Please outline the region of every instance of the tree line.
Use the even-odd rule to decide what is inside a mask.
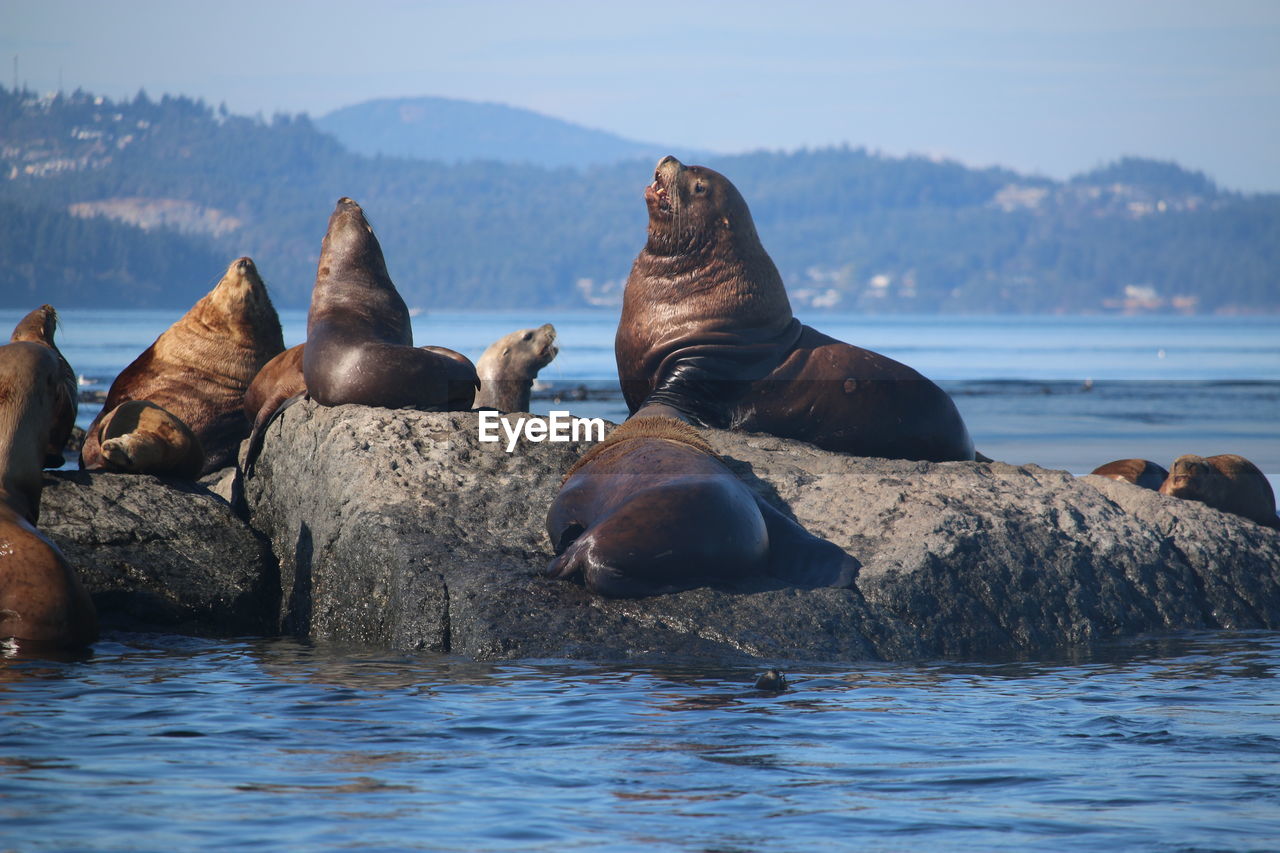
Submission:
[[[409,305],[436,308],[580,307],[589,293],[606,300],[617,292],[646,236],[642,188],[651,178],[652,162],[631,161],[582,169],[553,169],[492,161],[457,164],[356,155],[316,129],[305,115],[237,116],[184,96],[112,101],[80,92],[45,100],[29,92],[0,89],[0,279],[5,307],[24,307],[34,298],[56,304],[176,307],[194,302],[232,257],[254,256],[280,306],[306,306],[328,214],[337,198],[347,194],[364,205],[383,245],[392,275]],[[1174,297],[1197,310],[1277,310],[1280,298],[1280,196],[1225,193],[1204,175],[1167,163],[1129,158],[1065,182],[919,157],[889,158],[855,147],[717,157],[705,163],[733,179],[752,208],[762,239],[798,300],[812,293],[836,309],[872,311],[1100,311],[1136,289],[1170,308]],[[179,200],[239,221],[239,228],[217,235],[70,216],[74,203],[134,198]]]

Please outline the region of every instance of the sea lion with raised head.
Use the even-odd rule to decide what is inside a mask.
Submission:
[[[59,396],[43,464],[45,468],[58,468],[65,464],[64,450],[73,429],[78,411],[78,384],[76,374],[56,345],[54,338],[58,323],[57,313],[53,306],[46,304],[26,315],[16,326],[11,336],[11,342],[33,342],[47,346],[56,354],[60,365],[61,377],[67,393]]]
[[[1246,518],[1271,528],[1280,529],[1280,520],[1277,516],[1274,493],[1265,475],[1249,460],[1234,454],[1223,454],[1205,458],[1193,455],[1182,455],[1173,462],[1166,480],[1158,489],[1161,494],[1200,502],[1219,510]]]
[[[308,316],[307,341],[301,358],[305,384],[310,397],[326,407],[350,403],[373,406],[443,410],[465,410],[471,407],[477,385],[475,366],[461,354],[442,348],[414,348],[409,313],[387,271],[381,247],[359,204],[345,197],[338,201],[324,238]]]
[[[552,361],[558,353],[555,343],[556,333],[553,325],[545,324],[535,329],[520,329],[497,340],[486,349],[476,364],[480,386],[473,403],[474,409],[489,408],[504,412],[524,412],[529,410],[532,385],[540,370]]]
[[[243,257],[231,263],[221,281],[120,374],[112,384],[101,412],[89,427],[81,454],[81,467],[92,470],[104,467],[97,435],[99,420],[118,406],[131,400],[150,400],[184,422],[198,438],[206,456],[202,474],[234,464],[241,440],[249,435],[250,425],[243,410],[244,394],[262,366],[284,349],[280,321],[252,259]]]
[[[1168,471],[1161,466],[1149,460],[1134,458],[1111,461],[1094,469],[1091,474],[1102,476],[1122,482],[1126,482],[1152,490],[1159,490],[1168,476]]]
[[[710,584],[736,584],[767,574],[795,587],[851,586],[859,563],[831,543],[813,536],[758,497],[726,467],[694,427],[676,418],[649,415],[647,410],[616,428],[607,439],[589,449],[568,472],[547,516],[547,530],[556,555],[543,574],[562,579],[580,578],[589,590],[608,597],[635,597],[667,593]]]
[[[96,613],[90,598],[57,547],[36,526],[43,483],[42,469],[51,429],[67,391],[61,363],[49,346],[25,340],[0,347],[0,639],[18,641],[21,646],[69,647],[91,644],[97,635]]]
[[[825,449],[859,455],[940,461],[975,459],[971,438],[952,400],[942,389],[909,367],[877,353],[843,343],[801,324],[794,318],[779,273],[759,240],[747,203],[727,178],[702,166],[687,167],[671,156],[658,163],[653,183],[644,190],[649,214],[648,241],[634,263],[627,285],[615,345],[619,376],[630,412],[646,404],[660,404],[701,425],[770,433],[806,441]]]
[[[99,444],[103,470],[123,473],[148,474],[192,480],[198,478],[205,462],[205,455],[199,439],[185,423],[162,407],[148,400],[134,400],[122,404],[103,416],[98,425],[96,438]]]

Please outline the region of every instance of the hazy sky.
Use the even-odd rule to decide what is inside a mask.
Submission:
[[[12,86],[15,55],[19,80],[40,91],[77,87],[108,96],[188,94],[241,113],[308,112],[315,115],[375,97],[435,95],[512,104],[640,140],[727,152],[850,143],[894,154],[922,153],[1064,177],[1130,153],[1178,161],[1233,189],[1280,191],[1280,0],[956,0],[876,2],[622,2],[413,2],[330,0],[176,2],[172,0],[0,0],[0,79]]]

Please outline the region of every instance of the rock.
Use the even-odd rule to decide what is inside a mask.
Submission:
[[[45,472],[39,525],[62,551],[92,595],[102,629],[167,632],[219,636],[274,633],[280,592],[277,567],[266,542],[233,514],[228,504],[201,486],[149,476],[98,472]]]
[[[706,430],[708,440],[751,487],[811,530],[843,547],[863,564],[855,589],[795,590],[756,580],[736,590],[706,588],[638,600],[604,600],[571,583],[543,579],[537,573],[552,557],[543,522],[564,474],[586,443],[523,443],[510,455],[498,444],[480,443],[475,413],[425,413],[299,402],[269,426],[256,469],[243,488],[254,526],[270,537],[280,561],[283,629],[301,636],[448,652],[486,659],[523,657],[847,660],[1018,654],[1144,632],[1197,628],[1280,628],[1280,533],[1206,507],[1101,478],[1002,463],[920,463],[847,457],[775,437]]]

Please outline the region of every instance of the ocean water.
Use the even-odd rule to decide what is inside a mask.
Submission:
[[[1029,660],[800,665],[780,660],[732,670],[680,660],[661,668],[559,661],[482,662],[274,639],[205,640],[163,635],[108,634],[86,656],[62,661],[0,657],[0,850],[310,849],[799,851],[804,850],[1280,850],[1280,633],[1254,632],[1145,637]],[[982,451],[995,458],[1084,472],[1109,459],[1140,455],[1165,464],[1180,453],[1242,452],[1276,480],[1280,459],[1280,318],[873,318],[805,317],[822,331],[906,361],[952,393]],[[612,387],[614,314],[424,313],[415,318],[415,339],[479,356],[487,343],[516,328],[555,323],[562,353],[541,375],[550,386],[533,407],[620,418],[626,413]],[[181,312],[64,312],[59,344],[89,389],[102,389]],[[785,693],[755,691],[753,678],[768,665],[781,666],[791,683]],[[283,312],[287,344],[304,338],[305,313]],[[10,328],[22,312],[0,312],[0,328]]]
[[[801,318],[823,332],[903,361],[939,383],[953,396],[981,452],[1016,465],[1030,462],[1083,475],[1109,460],[1132,457],[1147,458],[1166,466],[1180,454],[1238,453],[1250,459],[1280,486],[1280,317],[862,317],[822,314]],[[423,312],[414,318],[415,343],[447,346],[477,360],[489,343],[511,331],[553,322],[561,353],[539,376],[543,383],[564,392],[583,385],[595,392],[582,401],[567,393],[536,395],[532,407],[538,415],[556,409],[621,421],[627,412],[617,388],[613,346],[618,314],[611,312],[508,311],[504,312]],[[63,310],[59,346],[90,389],[105,390],[114,377],[182,313],[177,311],[82,311]],[[305,340],[306,311],[281,312],[287,347]],[[10,328],[23,312],[0,311],[0,328]],[[81,405],[80,424],[86,427],[97,407]]]

